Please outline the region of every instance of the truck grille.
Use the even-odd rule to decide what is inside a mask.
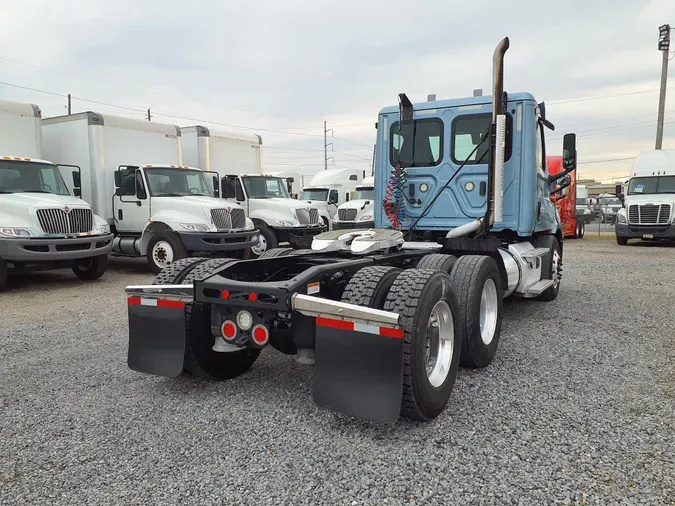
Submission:
[[[357,213],[357,209],[338,209],[338,217],[340,221],[354,221],[356,218]]]
[[[634,205],[629,206],[628,221],[633,224],[645,224],[650,225],[663,224],[667,224],[670,218],[671,206],[668,204],[653,205],[653,204],[638,205],[634,204]]]
[[[243,209],[234,209],[230,210],[224,209],[211,209],[211,217],[213,222],[217,229],[221,230],[238,229],[245,228],[246,222],[246,217]]]
[[[90,232],[93,227],[93,215],[91,209],[74,208],[76,209],[70,209],[68,213],[62,209],[43,209],[37,210],[37,215],[40,226],[46,234],[74,234]]]
[[[298,221],[301,225],[314,225],[318,224],[319,219],[318,210],[313,208],[306,209],[297,209],[296,214]]]

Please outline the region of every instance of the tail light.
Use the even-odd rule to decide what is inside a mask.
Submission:
[[[221,326],[221,334],[225,340],[232,341],[236,337],[237,333],[237,327],[233,321],[227,320]]]
[[[265,326],[261,325],[256,325],[252,330],[252,335],[254,342],[258,345],[263,345],[267,343],[269,336],[269,331]]]

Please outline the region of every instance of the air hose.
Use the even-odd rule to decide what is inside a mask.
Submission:
[[[405,205],[404,190],[407,180],[407,174],[404,168],[402,168],[400,162],[397,162],[390,176],[385,193],[385,198],[383,202],[383,207],[385,214],[395,230],[401,230],[406,217],[406,210]]]

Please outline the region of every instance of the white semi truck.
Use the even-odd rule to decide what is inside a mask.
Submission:
[[[302,200],[317,207],[321,216],[326,223],[330,223],[337,213],[338,206],[350,200],[354,191],[359,184],[365,177],[365,171],[353,169],[331,169],[319,172],[313,177],[310,183],[303,188]]]
[[[639,153],[636,157],[631,170],[626,193],[622,184],[616,185],[616,195],[623,200],[623,206],[616,215],[615,228],[616,239],[619,245],[626,245],[629,239],[656,240],[675,240],[675,150],[654,150]]]
[[[42,160],[42,121],[39,107],[32,104],[0,101],[0,292],[5,288],[10,270],[17,271],[70,267],[80,279],[91,280],[101,278],[107,267],[108,254],[111,250],[113,237],[105,220],[93,213],[90,205],[76,195],[71,194],[63,178],[60,168],[54,162]],[[78,167],[63,167],[68,173],[72,170],[79,175]]]
[[[262,173],[262,138],[256,135],[250,137],[216,133],[203,126],[181,127],[184,162],[199,167],[204,170],[214,170],[219,172],[221,179],[221,197],[232,203],[241,205],[245,210],[259,232],[259,242],[251,247],[251,256],[257,257],[267,250],[287,241],[292,247],[305,248],[311,247],[312,237],[327,229],[327,224],[323,223],[315,206],[290,198],[286,182],[282,178]]]
[[[374,177],[366,177],[356,189],[351,200],[340,205],[337,210],[337,215],[333,218],[332,227],[336,229],[371,228],[374,226]]]
[[[180,130],[178,126],[90,112],[44,119],[43,150],[52,158],[82,167],[81,188],[82,197],[91,204],[95,212],[105,217],[114,233],[113,255],[134,257],[145,256],[151,269],[158,273],[174,261],[194,254],[247,255],[249,247],[258,242],[257,232],[240,205],[223,201],[215,196],[218,185],[218,174],[208,175],[202,170],[182,164]]]

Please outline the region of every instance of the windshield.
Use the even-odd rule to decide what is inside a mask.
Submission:
[[[584,198],[577,198],[576,201],[576,205],[586,205],[586,202]]]
[[[242,177],[246,192],[249,198],[259,199],[264,198],[272,198],[276,197],[281,198],[290,198],[285,183],[281,178],[273,177],[262,177],[257,176],[253,177]]]
[[[374,200],[374,188],[370,187],[357,187],[355,193],[354,191],[353,200]]]
[[[329,189],[307,189],[303,191],[303,195],[302,200],[308,200],[327,201],[328,197]]]
[[[675,193],[675,176],[657,176],[655,177],[637,177],[630,180],[628,192],[629,195],[638,194],[674,193]]]
[[[213,184],[208,181],[206,176],[203,172],[195,170],[165,167],[157,168],[144,168],[150,191],[150,195],[155,197],[166,196],[181,196],[192,195],[213,197]]]
[[[0,193],[50,193],[60,195],[69,195],[69,192],[57,166],[53,165],[25,162],[3,161],[0,161]]]
[[[600,199],[600,203],[603,205],[617,206],[621,206],[621,202],[618,198],[612,197],[604,197]]]

